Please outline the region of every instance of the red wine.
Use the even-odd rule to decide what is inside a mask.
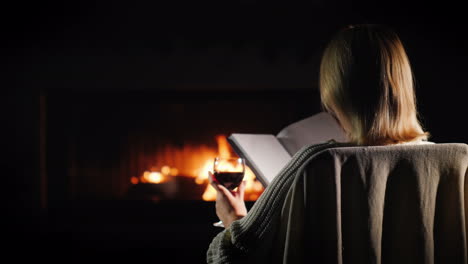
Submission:
[[[243,179],[243,175],[245,175],[241,172],[215,172],[214,175],[215,180],[220,184],[226,187],[227,189],[232,190],[239,186]]]

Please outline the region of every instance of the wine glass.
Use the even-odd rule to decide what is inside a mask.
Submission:
[[[222,185],[231,191],[237,188],[243,180],[245,172],[245,160],[242,158],[237,158],[231,157],[227,158],[221,157],[216,157],[214,161],[213,170],[213,174],[212,176],[214,181]],[[220,227],[224,227],[222,220],[213,224],[215,226]]]

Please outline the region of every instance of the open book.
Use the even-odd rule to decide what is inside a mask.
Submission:
[[[241,157],[245,159],[247,164],[255,174],[258,180],[266,187],[280,171],[289,161],[296,152],[306,145],[313,144],[322,143],[332,139],[338,142],[346,142],[346,136],[343,130],[332,116],[325,112],[321,112],[312,116],[289,125],[280,131],[277,135],[265,134],[256,134],[234,133],[229,136],[228,140],[236,153]]]

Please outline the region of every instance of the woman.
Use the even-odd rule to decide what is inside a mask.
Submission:
[[[325,49],[320,66],[320,90],[322,104],[325,110],[334,116],[345,131],[350,141],[344,145],[371,145],[417,144],[427,143],[428,133],[423,130],[418,119],[411,67],[403,46],[397,34],[387,27],[375,25],[348,26],[336,34]],[[211,181],[211,185],[217,190],[216,213],[227,228],[215,237],[207,253],[208,263],[260,261],[264,260],[273,244],[261,241],[273,241],[282,200],[294,174],[305,160],[304,156],[331,147],[341,146],[344,144],[331,141],[303,148],[295,155],[292,160],[266,189],[248,214],[243,200],[244,184],[241,184],[237,191],[233,192]],[[261,242],[262,246],[256,248],[254,253],[248,249]]]

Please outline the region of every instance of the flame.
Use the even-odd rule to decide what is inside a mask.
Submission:
[[[141,182],[151,183],[158,184],[167,181],[167,177],[165,177],[165,175],[160,172],[152,171],[145,171],[140,179]]]
[[[217,135],[215,138],[217,142],[218,148],[218,156],[224,158],[226,158],[233,157],[232,153],[230,149],[229,143],[224,135]]]
[[[177,148],[170,146],[166,146],[156,154],[154,165],[148,170],[144,171],[140,177],[131,177],[131,184],[146,183],[158,184],[168,181],[171,177],[175,177],[179,175],[194,177],[194,183],[201,185],[206,184],[207,186],[201,198],[206,201],[212,201],[216,200],[216,191],[208,182],[208,172],[213,170],[213,163],[216,156],[223,157],[236,157],[227,140],[226,136],[218,134],[215,138],[218,147],[217,151],[204,145],[195,146],[191,145],[184,145],[183,148]],[[243,181],[246,181],[245,200],[255,201],[263,191],[263,187],[261,183],[257,181],[255,175],[247,165]]]
[[[153,172],[149,173],[149,174],[147,178],[148,181],[152,183],[157,183],[155,184],[163,182],[164,178],[161,173],[157,172]]]

